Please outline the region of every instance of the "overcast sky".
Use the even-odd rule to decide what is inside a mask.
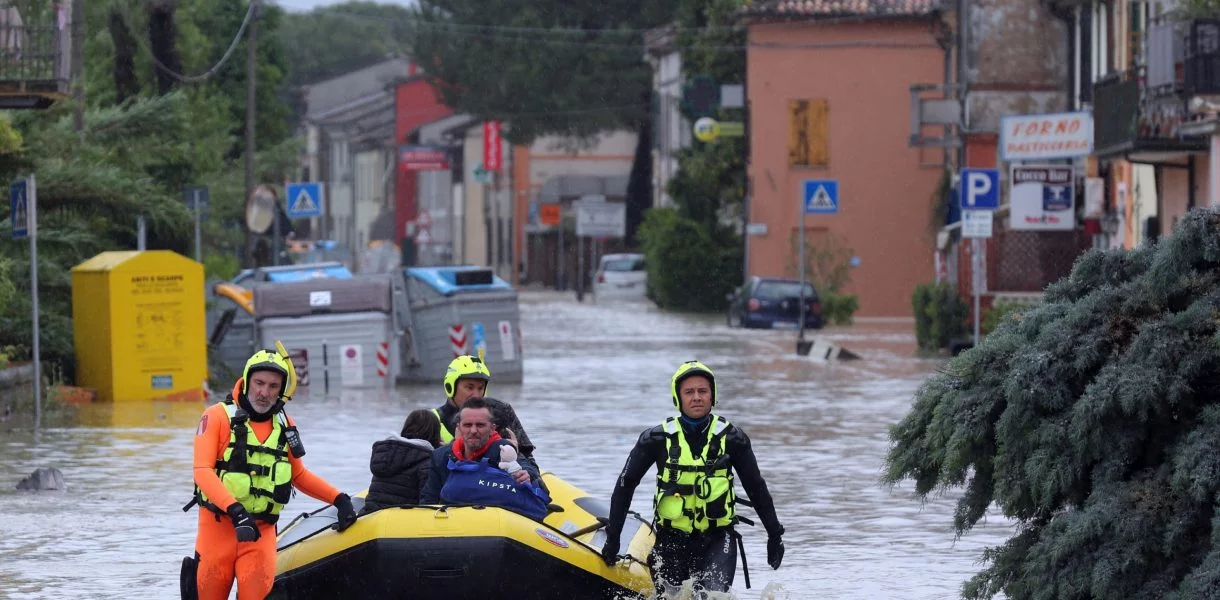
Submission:
[[[290,11],[307,11],[317,7],[343,3],[346,0],[268,0]],[[388,4],[409,5],[413,4],[412,0],[377,0],[377,3],[384,4]]]

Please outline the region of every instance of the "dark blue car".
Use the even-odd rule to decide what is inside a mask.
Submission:
[[[750,278],[733,293],[729,295],[729,307],[727,313],[727,322],[730,327],[763,328],[799,328],[802,294],[800,281],[791,279],[755,277]],[[805,328],[818,329],[824,325],[820,301],[813,286],[808,281],[804,284],[805,318]]]

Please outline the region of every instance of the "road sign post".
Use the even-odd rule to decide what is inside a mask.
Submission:
[[[962,222],[963,236],[971,239],[971,259],[973,310],[973,344],[977,347],[980,338],[981,272],[986,267],[982,256],[985,246],[979,241],[984,237],[990,237],[990,223],[987,224],[985,236],[972,225],[970,235],[966,235],[967,219],[974,221],[980,217],[975,211],[990,213],[1000,207],[1000,198],[999,171],[995,169],[980,169],[968,168],[961,171],[959,182],[959,204],[963,214]],[[992,215],[987,213],[986,217],[990,219]]]
[[[838,180],[804,180],[798,208],[799,229],[798,264],[800,288],[799,297],[800,306],[799,313],[800,322],[796,350],[798,355],[805,356],[810,352],[813,343],[805,341],[806,301],[805,293],[806,277],[806,216],[812,215],[837,213],[839,204]]]
[[[10,192],[13,238],[28,237],[30,248],[30,267],[32,323],[32,360],[34,375],[35,419],[35,432],[41,429],[41,405],[42,393],[41,388],[40,317],[38,291],[37,236],[36,183],[34,173],[27,178],[10,184]]]
[[[194,217],[195,253],[195,260],[202,263],[202,244],[201,223],[203,216],[209,205],[209,189],[205,186],[195,186],[186,188],[187,203],[191,206]]]

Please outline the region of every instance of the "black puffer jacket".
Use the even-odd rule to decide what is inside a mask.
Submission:
[[[417,439],[406,439],[396,435],[373,444],[370,462],[370,469],[373,475],[362,513],[367,513],[388,506],[418,504],[421,492],[427,482],[433,448],[428,441]]]

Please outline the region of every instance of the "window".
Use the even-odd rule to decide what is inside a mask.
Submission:
[[[626,257],[607,257],[602,260],[602,270],[608,272],[637,272],[646,270],[643,256],[628,256]]]
[[[788,101],[789,121],[789,166],[802,167],[828,167],[828,101],[824,99],[799,99]]]
[[[760,300],[767,300],[774,301],[801,296],[801,284],[797,282],[773,281],[762,281],[758,286],[754,293],[754,297]],[[810,298],[817,296],[811,284],[807,283],[805,285],[804,296]]]

